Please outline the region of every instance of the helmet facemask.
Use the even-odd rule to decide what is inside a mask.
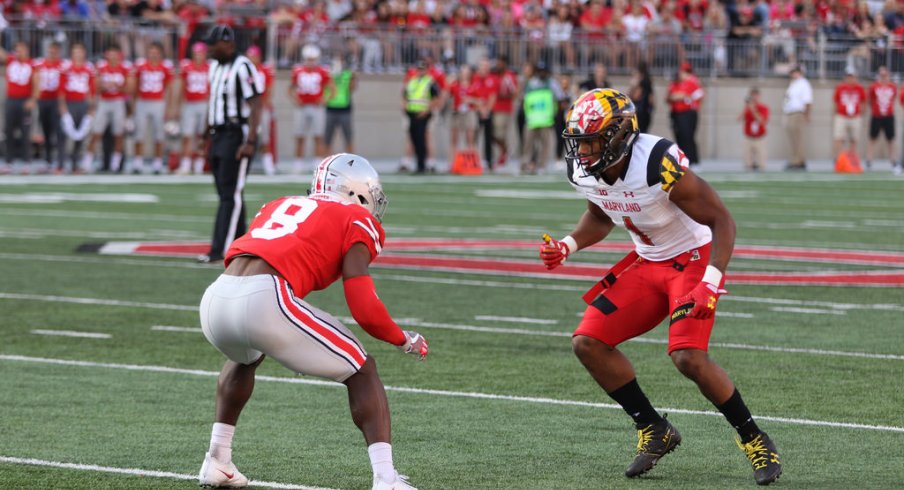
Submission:
[[[622,117],[616,119],[602,131],[588,134],[563,134],[565,147],[565,161],[570,165],[576,162],[583,171],[585,176],[592,176],[599,179],[604,171],[620,163],[625,160],[638,133],[633,117]],[[590,147],[588,152],[580,153],[581,142]]]

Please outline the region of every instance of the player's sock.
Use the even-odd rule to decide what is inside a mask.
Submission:
[[[663,419],[652,406],[648,399],[639,386],[635,378],[621,387],[607,394],[622,406],[622,407],[633,419],[637,427],[641,427],[661,422]]]
[[[374,474],[383,481],[389,483],[396,481],[397,473],[393,465],[392,450],[390,443],[381,442],[370,444],[368,451]]]
[[[213,424],[209,449],[210,455],[222,463],[227,463],[231,462],[231,455],[232,451],[231,446],[235,430],[235,426],[218,422]]]
[[[761,431],[753,419],[751,414],[748,408],[742,399],[739,392],[736,388],[731,397],[725,402],[717,407],[721,413],[725,416],[728,421],[737,431],[741,439],[741,443],[746,443],[754,439]]]
[[[187,174],[191,172],[191,168],[192,164],[191,158],[188,156],[183,156],[180,160],[180,165],[178,171],[179,174]]]
[[[86,152],[79,163],[79,170],[87,173],[91,173],[93,163],[94,155],[91,153]]]
[[[262,162],[264,173],[269,176],[276,175],[276,168],[273,156],[271,153],[267,152],[262,155]]]
[[[193,170],[195,174],[201,174],[204,172],[205,160],[203,157],[197,157],[194,159]]]
[[[114,173],[119,172],[121,167],[123,158],[122,154],[118,152],[111,153],[110,166],[110,171]]]
[[[152,168],[153,172],[158,173],[162,173],[164,169],[163,164],[162,158],[158,157],[155,157],[152,162]]]

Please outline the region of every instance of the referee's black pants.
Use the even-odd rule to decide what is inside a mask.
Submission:
[[[427,148],[427,128],[431,116],[429,114],[425,117],[419,117],[417,112],[407,112],[409,119],[409,135],[416,158],[417,166],[417,172],[422,173],[426,172]]]
[[[690,164],[699,164],[699,158],[698,150],[695,138],[695,134],[698,122],[698,113],[695,109],[689,111],[675,112],[671,112],[671,117],[672,127],[678,147],[683,151],[688,159]]]
[[[249,163],[247,159],[237,160],[235,154],[244,141],[244,133],[241,126],[236,126],[214,131],[212,138],[209,158],[211,169],[219,198],[219,202],[209,256],[216,259],[224,256],[233,240],[245,234],[247,230],[246,215],[243,194]]]

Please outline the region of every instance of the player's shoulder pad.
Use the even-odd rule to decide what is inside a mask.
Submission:
[[[683,176],[686,170],[681,161],[684,157],[682,152],[678,148],[676,144],[665,138],[661,138],[653,147],[650,153],[647,164],[647,180],[648,186],[660,185],[663,191],[670,192],[675,183]]]

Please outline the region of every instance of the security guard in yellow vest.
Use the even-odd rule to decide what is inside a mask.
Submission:
[[[427,73],[427,63],[423,60],[419,60],[415,66],[416,72],[406,83],[402,93],[402,108],[409,118],[409,135],[416,156],[417,164],[416,174],[426,172],[427,148],[427,127],[430,117],[440,101],[439,94],[439,89],[431,76]]]
[[[537,63],[533,77],[529,79],[524,88],[523,97],[523,107],[526,121],[523,142],[521,172],[531,174],[544,170],[550,158],[550,150],[553,144],[555,120],[560,101],[568,99],[561,87],[555,79],[551,77],[547,65],[542,61]]]

